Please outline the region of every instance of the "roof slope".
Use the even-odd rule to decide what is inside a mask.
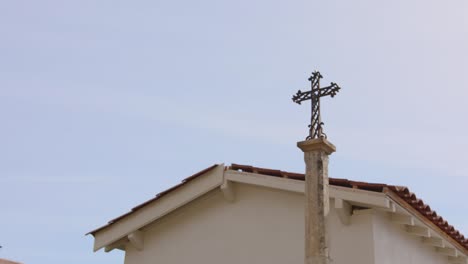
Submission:
[[[86,235],[92,234],[93,235],[97,232],[109,226],[123,218],[127,216],[149,204],[157,200],[158,200],[165,195],[175,190],[201,175],[205,174],[205,173],[210,171],[218,166],[220,166],[216,164],[213,165],[194,174],[182,180],[182,182],[166,190],[159,193],[153,198],[146,201],[134,207],[128,212],[113,219],[108,221],[107,225],[102,226],[87,233]]]
[[[344,179],[333,178],[329,178],[329,184],[331,185],[355,189],[391,194],[398,197],[405,204],[418,212],[422,216],[441,230],[463,247],[468,250],[468,239],[434,211],[406,187],[376,183],[361,182]],[[295,173],[278,170],[256,167],[246,165],[232,164],[224,169],[259,174],[268,176],[285,178],[304,181],[306,175],[299,173]],[[220,165],[213,165],[185,179],[179,184],[169,189],[158,194],[153,198],[131,209],[131,211],[108,222],[108,224],[88,233],[93,235],[97,232],[113,224],[123,218],[151,203],[157,200],[166,194],[180,187],[190,181]]]
[[[20,262],[16,262],[5,259],[0,259],[0,264],[21,264]]]

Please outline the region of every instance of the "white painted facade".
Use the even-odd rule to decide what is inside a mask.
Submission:
[[[90,233],[94,235],[94,251],[103,248],[107,251],[118,249],[125,250],[125,264],[166,264],[190,262],[201,263],[221,263],[225,264],[250,263],[261,264],[304,263],[305,247],[305,216],[304,181],[228,170],[222,164],[210,168],[174,189],[137,207],[129,213]],[[383,193],[329,185],[330,210],[326,219],[329,238],[329,254],[333,264],[388,264],[392,263],[413,264],[468,264],[467,251],[447,235],[390,193]]]
[[[392,264],[396,263],[417,264],[423,263],[436,264],[449,263],[448,257],[437,252],[435,248],[422,243],[423,238],[409,234],[405,231],[403,226],[393,224],[385,213],[376,210],[372,210],[372,227],[373,233],[375,264]]]
[[[304,263],[304,194],[238,183],[233,186],[236,197],[235,202],[230,202],[225,199],[220,189],[214,190],[165,216],[141,230],[143,234],[144,246],[142,250],[138,250],[127,243],[125,250],[125,264],[184,263],[188,262],[203,263],[222,263],[227,264],[250,263],[263,264]],[[393,223],[387,212],[371,209],[354,211],[349,225],[342,224],[333,206],[327,218],[327,222],[330,238],[330,256],[333,264],[343,264],[347,263],[366,264],[414,263],[437,264],[449,263],[448,258],[421,242],[421,238],[409,235],[402,227]]]

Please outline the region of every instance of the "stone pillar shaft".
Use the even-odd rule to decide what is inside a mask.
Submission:
[[[304,160],[306,165],[305,184],[305,264],[329,264],[328,243],[328,236],[326,228],[326,216],[329,210],[328,177],[328,156],[335,151],[335,147],[324,138],[298,142],[298,146],[304,153]]]

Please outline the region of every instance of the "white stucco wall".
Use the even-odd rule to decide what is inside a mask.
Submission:
[[[372,221],[374,217],[370,214],[363,214],[353,215],[351,218],[351,223],[348,225],[343,225],[340,221],[333,207],[331,208],[329,216],[327,218],[327,225],[330,238],[330,257],[332,261],[331,264],[348,264],[352,263],[361,264],[361,263],[368,264],[374,263],[373,238]]]
[[[236,193],[236,200],[233,204],[226,201],[219,190],[213,191],[170,214],[143,230],[144,236],[144,250],[138,251],[130,246],[126,248],[125,264],[161,264],[193,262],[198,263],[218,263],[229,264],[248,263],[265,264],[304,263],[304,198],[301,194],[241,184],[236,184],[234,188]],[[374,263],[372,215],[357,215],[352,217],[352,224],[348,226],[342,226],[332,207],[328,220],[331,247],[330,254],[334,264],[348,263],[369,264]]]
[[[407,264],[445,264],[449,263],[448,258],[445,256],[436,252],[433,247],[423,244],[420,237],[410,235],[404,231],[402,227],[392,223],[384,212],[373,210],[369,210],[369,214],[373,214],[373,234],[375,243],[375,264],[392,264],[396,263]]]

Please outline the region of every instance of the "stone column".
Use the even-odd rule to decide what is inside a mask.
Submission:
[[[297,145],[304,153],[304,160],[306,165],[305,182],[305,196],[306,200],[305,205],[305,264],[329,264],[328,243],[328,237],[326,228],[325,217],[328,213],[329,209],[329,196],[328,187],[329,183],[328,176],[328,156],[336,150],[335,146],[323,138],[314,139],[298,142]]]

